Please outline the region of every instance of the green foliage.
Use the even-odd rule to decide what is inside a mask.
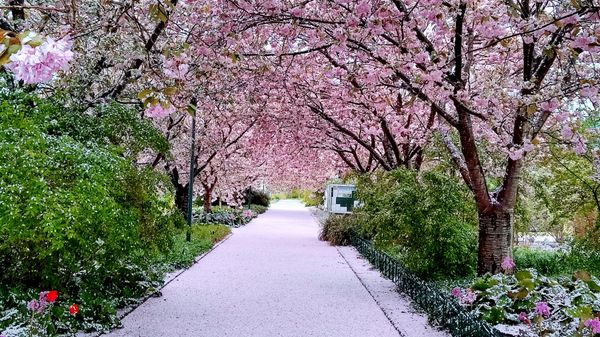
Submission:
[[[305,205],[305,206],[310,207],[322,206],[324,203],[324,198],[323,200],[324,192],[322,191],[317,191],[311,192],[307,191],[302,195],[302,200]]]
[[[568,247],[564,250],[556,251],[551,251],[519,247],[515,248],[513,252],[514,260],[518,268],[534,268],[543,275],[548,276],[552,276],[569,275],[580,270],[584,270],[596,276],[600,275],[600,246],[592,234],[583,238],[575,239],[570,242]]]
[[[119,325],[116,308],[123,304],[130,304],[138,302],[137,298],[126,298],[100,297],[95,294],[84,289],[77,297],[64,293],[59,292],[59,298],[50,310],[46,310],[42,315],[36,315],[38,333],[31,334],[35,336],[53,336],[61,332],[69,331],[86,330],[102,330],[108,327],[114,327]],[[219,225],[194,225],[192,229],[192,242],[185,241],[185,230],[178,231],[174,237],[172,248],[167,254],[154,256],[151,260],[155,274],[162,277],[163,273],[191,266],[197,256],[213,247],[215,243],[221,240],[230,233],[229,228]],[[38,292],[32,289],[7,289],[0,286],[0,330],[8,337],[26,335],[31,330],[28,326],[31,318],[31,313],[27,308],[27,302],[38,297]],[[75,318],[68,313],[68,306],[74,302],[78,303],[81,311]],[[156,278],[148,282],[146,292],[152,292],[161,284]],[[13,331],[12,335],[6,331]],[[135,272],[134,268],[128,270]]]
[[[400,169],[392,172],[383,172],[371,177],[361,177],[357,187],[358,197],[363,205],[356,210],[357,220],[361,225],[358,231],[362,236],[373,240],[375,244],[393,254],[411,271],[424,278],[433,279],[445,277],[461,277],[473,274],[475,270],[477,246],[477,220],[476,211],[469,192],[456,180],[434,171],[426,172],[420,177],[413,171]]]
[[[357,226],[355,219],[352,215],[340,215],[332,214],[324,221],[319,237],[320,240],[327,241],[334,245],[351,245],[351,236]]]
[[[193,219],[194,223],[213,224],[220,224],[231,227],[240,227],[245,225],[259,215],[250,209],[241,209],[226,206],[222,207],[212,207],[212,213],[204,213],[203,209],[195,209]]]
[[[522,324],[519,315],[534,323],[533,328],[520,325],[534,336],[580,336],[584,329],[583,322],[596,316],[600,313],[600,280],[585,272],[578,272],[568,277],[549,278],[541,275],[534,269],[520,269],[513,275],[486,275],[473,281],[466,290],[462,289],[457,299],[462,305],[471,310],[478,316],[493,324],[501,324],[515,325]],[[541,302],[546,303],[550,310],[550,316],[543,316],[535,311],[536,304]],[[472,294],[471,299],[465,294]]]
[[[174,205],[169,179],[155,172],[136,168],[131,157],[146,147],[164,148],[157,132],[130,111],[113,104],[100,108],[101,115],[82,115],[75,109],[61,107],[51,99],[43,100],[17,93],[2,97],[0,105],[0,294],[3,308],[20,308],[13,312],[17,320],[24,301],[31,298],[29,291],[57,289],[62,300],[79,303],[82,309],[76,320],[64,325],[62,319],[64,312],[51,313],[58,322],[48,326],[48,335],[75,329],[93,329],[116,325],[116,307],[128,304],[159,285],[163,275],[154,267],[156,258],[168,253],[173,247],[174,226],[183,220]],[[15,321],[11,319],[0,321],[0,331]]]
[[[515,248],[513,251],[513,258],[516,265],[519,269],[531,268],[535,269],[542,274],[547,276],[556,275],[561,275],[569,272],[568,259],[568,253],[561,251],[550,251],[537,249],[521,248]]]
[[[268,194],[265,192],[256,189],[252,187],[250,187],[244,191],[244,195],[245,201],[246,204],[261,205],[259,206],[269,207],[270,203],[270,199]]]
[[[165,154],[169,151],[169,144],[165,137],[149,121],[141,119],[137,110],[115,102],[103,104],[88,110],[75,106],[66,108],[62,106],[63,99],[58,95],[45,100],[26,95],[14,95],[9,98],[21,111],[25,117],[32,120],[42,132],[55,137],[68,136],[77,142],[84,143],[92,142],[98,145],[107,146],[111,145],[117,147],[119,152],[125,155],[134,156],[145,149],[150,149]]]
[[[584,157],[554,146],[550,146],[549,155],[531,159],[537,161],[537,165],[527,165],[523,172],[515,214],[515,229],[518,234],[530,232],[543,232],[552,234],[558,241],[565,241],[567,232],[572,232],[575,216],[580,215],[586,215],[598,210],[598,206],[594,198],[594,194],[599,185],[594,181],[592,163]]]
[[[255,213],[257,214],[261,214],[265,213],[268,209],[268,207],[261,205],[260,205],[251,204],[247,206],[247,209],[249,209]]]
[[[571,272],[577,270],[584,270],[589,272],[596,276],[600,276],[600,239],[598,229],[596,229],[584,237],[573,240],[570,244],[570,249],[567,262],[566,264],[570,267],[568,271]]]
[[[161,256],[158,260],[159,264],[167,267],[169,272],[170,270],[189,267],[194,263],[196,257],[201,253],[210,249],[213,245],[221,240],[231,233],[230,229],[224,225],[204,224],[194,224],[192,227],[191,242],[186,242],[185,237],[186,229],[182,229],[175,237],[173,247],[168,254]]]

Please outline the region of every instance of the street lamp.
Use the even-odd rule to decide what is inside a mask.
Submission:
[[[186,241],[191,242],[192,223],[193,209],[192,210],[193,197],[193,193],[194,171],[196,162],[195,157],[196,123],[196,103],[194,98],[188,110],[192,118],[192,127],[191,132],[192,134],[190,148],[190,168],[189,172],[188,193],[188,200],[187,217],[188,229],[186,235]]]

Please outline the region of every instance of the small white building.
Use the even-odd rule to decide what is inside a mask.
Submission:
[[[325,191],[325,208],[327,212],[337,214],[347,214],[352,213],[354,207],[358,206],[358,202],[356,196],[356,186],[349,184],[329,184]]]

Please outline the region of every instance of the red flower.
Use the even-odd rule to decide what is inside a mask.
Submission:
[[[46,295],[46,301],[50,303],[52,303],[56,301],[58,297],[58,291],[54,290],[50,290]]]
[[[74,316],[79,312],[79,308],[77,304],[72,304],[69,308],[69,310],[70,314]]]

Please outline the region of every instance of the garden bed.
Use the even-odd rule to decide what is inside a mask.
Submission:
[[[194,212],[194,217],[193,221],[196,223],[215,224],[221,224],[226,226],[235,228],[244,226],[259,215],[265,212],[269,208],[259,205],[250,205],[244,208],[235,208],[226,206],[222,207],[213,207],[211,213],[206,213],[201,209],[196,209]]]
[[[172,248],[167,254],[151,257],[151,271],[141,276],[138,271],[132,270],[131,279],[126,281],[136,283],[135,287],[140,292],[116,298],[109,295],[105,297],[87,297],[85,292],[80,292],[84,295],[77,298],[59,291],[56,298],[48,298],[48,292],[34,289],[23,290],[15,289],[0,289],[0,335],[4,337],[31,336],[38,336],[73,335],[78,331],[103,331],[120,326],[121,309],[137,305],[150,295],[155,294],[164,284],[166,275],[179,269],[191,266],[199,255],[209,250],[217,243],[224,239],[230,232],[229,228],[222,225],[194,225],[192,229],[192,242],[185,241],[185,228],[175,235]]]
[[[600,321],[598,317],[600,312],[600,280],[586,272],[577,272],[570,276],[547,277],[541,275],[534,269],[524,269],[513,272],[509,267],[506,274],[487,275],[476,279],[465,287],[455,287],[450,291],[457,302],[476,316],[492,324],[506,336],[548,337],[571,336],[594,336],[600,333]]]

